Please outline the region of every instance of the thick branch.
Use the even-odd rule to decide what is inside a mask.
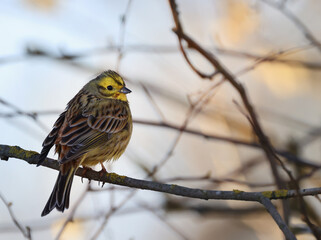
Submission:
[[[172,184],[167,184],[151,181],[136,179],[111,173],[101,176],[100,172],[92,170],[87,170],[85,178],[92,180],[140,189],[156,191],[186,197],[202,199],[206,200],[210,199],[233,200],[252,201],[261,202],[262,195],[263,196],[269,199],[281,199],[297,197],[298,195],[296,190],[283,190],[259,192],[245,192],[237,190],[229,191],[219,191],[190,188]],[[0,155],[1,159],[6,160],[10,158],[16,158],[25,161],[30,164],[37,164],[39,155],[37,152],[25,150],[17,146],[0,145]],[[303,189],[299,191],[302,196],[312,196],[321,194],[321,188],[312,188],[308,189]],[[59,170],[59,162],[53,159],[47,158],[42,165],[43,166],[57,170]],[[75,174],[82,177],[83,169],[79,168]]]

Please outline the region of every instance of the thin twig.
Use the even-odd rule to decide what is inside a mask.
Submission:
[[[85,198],[89,190],[90,182],[88,182],[88,184],[86,188],[78,199],[75,203],[69,214],[69,215],[63,224],[57,235],[55,239],[58,240],[59,240],[66,228],[69,223],[73,221],[75,214],[78,208],[81,203]]]
[[[1,193],[0,194],[0,198],[3,202],[7,208],[13,222],[23,235],[26,238],[30,240],[32,239],[31,234],[31,230],[29,226],[23,227],[19,222],[13,212],[11,208],[12,204],[12,203],[6,201],[4,197],[3,197]]]
[[[262,197],[261,201],[260,201],[262,204],[270,214],[281,230],[284,234],[287,240],[296,240],[296,238],[295,236],[288,227],[286,223],[285,223],[280,215],[272,203],[271,200],[265,197]]]
[[[153,167],[152,171],[150,171],[149,176],[153,176],[161,167],[165,165],[165,164],[169,159],[172,155],[182,136],[189,123],[194,115],[198,114],[206,104],[208,104],[209,100],[214,96],[214,90],[224,82],[225,81],[221,81],[215,84],[202,94],[195,103],[195,104],[190,105],[190,107],[187,111],[186,116],[183,123],[179,128],[179,132],[175,139],[174,140],[170,148],[164,157],[158,164]]]
[[[78,52],[70,53],[70,51],[61,52],[60,55],[55,55],[50,52],[40,48],[40,47],[27,48],[27,54],[23,55],[16,55],[8,56],[0,58],[0,64],[12,63],[25,60],[36,57],[46,57],[54,60],[71,62],[77,59],[94,56],[94,55],[109,54],[115,52],[119,53],[119,49],[120,49],[127,54],[139,52],[148,54],[149,53],[165,54],[172,53],[176,53],[181,50],[176,48],[178,46],[170,45],[159,45],[137,44],[132,44],[124,46],[122,45],[113,45],[115,44],[91,49],[86,49]],[[273,57],[269,58],[265,56],[258,54],[236,50],[234,50],[209,46],[205,47],[213,52],[225,55],[239,58],[258,59],[266,58],[264,62],[278,63],[283,64],[291,66],[307,68],[307,69],[312,70],[321,71],[321,64],[314,62],[304,61],[293,59],[281,59]],[[295,47],[303,51],[316,46],[310,45],[306,46]],[[193,49],[185,49],[186,52],[196,51]],[[83,65],[80,67],[91,69],[90,67]],[[283,50],[279,53],[286,53],[288,50]],[[92,69],[95,73],[97,70]],[[293,51],[290,48],[289,51]]]
[[[144,209],[148,211],[158,218],[161,221],[169,228],[178,235],[181,239],[188,240],[189,238],[184,235],[179,229],[172,224],[168,222],[166,218],[156,210],[144,203],[139,203],[139,206]]]
[[[50,130],[39,120],[37,115],[29,112],[27,112],[23,110],[11,103],[5,100],[0,98],[0,104],[1,104],[13,110],[15,112],[12,114],[17,115],[23,115],[30,118],[31,119],[41,128],[45,131],[47,132]]]
[[[276,154],[274,149],[268,138],[265,134],[258,120],[256,113],[252,104],[249,99],[245,89],[243,86],[228,69],[223,66],[215,56],[206,50],[190,37],[184,33],[182,26],[180,22],[179,17],[177,6],[175,0],[169,0],[169,4],[171,9],[173,18],[175,23],[174,33],[177,35],[180,46],[182,53],[185,58],[187,62],[196,73],[202,78],[211,80],[212,77],[201,73],[191,65],[189,60],[183,48],[181,43],[183,40],[187,42],[189,48],[192,48],[196,50],[210,63],[211,63],[215,71],[214,72],[222,75],[235,89],[239,94],[246,109],[249,115],[248,120],[252,126],[253,130],[257,136],[264,152],[268,160],[274,177],[275,183],[278,187],[280,189],[286,188],[285,183],[278,173],[277,168],[277,161],[282,167],[298,190],[299,188],[298,184],[295,180],[291,172],[287,169],[283,163]],[[288,207],[285,201],[282,201],[283,205],[283,211],[287,223],[288,221]],[[308,218],[305,212],[304,204],[300,204],[302,205],[302,211],[306,217],[308,223],[309,222]]]
[[[166,119],[160,108],[154,99],[154,98],[147,87],[146,85],[141,82],[140,81],[141,86],[149,100],[150,104],[151,103],[155,110],[158,114],[162,121],[166,121]]]
[[[229,142],[234,144],[257,148],[262,148],[259,144],[255,142],[249,142],[239,139],[232,138],[230,137],[220,136],[216,134],[211,134],[196,130],[187,128],[182,129],[182,126],[171,124],[170,122],[166,121],[159,122],[147,120],[133,119],[133,123],[137,124],[153,126],[167,128],[178,131],[182,131],[185,133],[191,134],[209,139]],[[294,155],[287,151],[279,149],[275,149],[276,153],[285,158],[289,161],[299,165],[315,168],[321,168],[321,165],[306,160]],[[51,110],[53,111],[34,111],[28,112],[0,113],[0,117],[9,118],[19,116],[27,116],[31,115],[36,116],[45,115],[49,115],[53,114],[58,115],[61,111]]]
[[[134,197],[137,191],[137,189],[131,191],[119,204],[111,208],[111,210],[106,214],[105,215],[103,221],[99,227],[94,233],[90,240],[96,240],[104,229],[108,222],[109,218],[123,207],[128,201]],[[104,182],[103,180],[102,182]]]
[[[302,32],[306,39],[310,41],[310,43],[316,47],[321,53],[321,44],[313,34],[304,23],[287,8],[283,5],[283,6],[276,3],[274,3],[268,0],[260,0],[270,6],[279,11],[285,16]]]
[[[235,183],[253,188],[262,187],[270,187],[274,185],[273,183],[256,183],[245,181],[229,178],[213,178],[208,174],[206,174],[202,176],[187,176],[185,177],[181,176],[164,179],[161,179],[158,181],[163,182],[167,182],[186,181],[208,181],[212,183],[219,184],[225,183],[228,182]]]
[[[125,35],[126,31],[125,31],[127,20],[129,14],[130,8],[132,1],[133,0],[128,0],[125,11],[121,18],[120,33],[119,44],[117,61],[116,66],[116,70],[119,71],[120,66],[122,58],[123,58],[125,52],[124,51]]]

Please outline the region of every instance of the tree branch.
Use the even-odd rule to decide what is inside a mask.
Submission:
[[[263,205],[273,218],[279,227],[286,237],[287,240],[295,240],[296,238],[289,228],[284,222],[282,218],[272,203],[271,200],[265,197],[262,197],[260,202]]]
[[[259,192],[245,192],[237,190],[229,191],[222,191],[206,190],[193,188],[189,188],[173,184],[167,184],[151,181],[136,179],[125,176],[123,176],[113,173],[108,173],[102,176],[101,173],[93,170],[87,170],[87,171],[84,177],[90,180],[99,181],[104,183],[108,183],[135,188],[160,192],[186,197],[202,199],[207,200],[211,199],[230,200],[255,201],[260,203],[262,195],[263,196],[269,199],[281,199],[297,197],[298,193],[294,190],[282,190]],[[38,162],[38,158],[39,154],[37,152],[25,150],[17,146],[0,145],[0,156],[2,160],[7,160],[10,158],[14,158],[22,160],[30,164],[36,165]],[[303,196],[312,196],[321,194],[321,188],[300,189],[300,194]],[[42,165],[42,166],[57,170],[59,170],[59,164],[57,160],[47,158]],[[79,168],[76,173],[77,176],[82,176],[83,169]]]
[[[259,121],[255,110],[243,85],[214,55],[205,49],[197,42],[187,35],[183,30],[179,17],[178,9],[175,0],[169,0],[170,7],[175,24],[173,31],[177,36],[181,51],[187,62],[191,67],[201,78],[205,79],[212,80],[213,76],[209,76],[201,73],[191,65],[190,61],[187,56],[185,50],[182,46],[182,40],[187,43],[188,48],[194,49],[202,55],[212,66],[215,73],[218,73],[224,77],[235,89],[238,93],[248,114],[246,116],[255,133],[264,152],[269,162],[271,170],[273,174],[275,182],[279,189],[287,188],[284,181],[277,170],[277,162],[286,173],[295,187],[299,195],[299,200],[302,214],[304,215],[304,219],[313,232],[317,239],[320,237],[315,229],[313,224],[311,223],[307,214],[304,202],[299,190],[299,184],[293,176],[291,171],[287,169],[285,165],[277,155],[273,146],[264,131]],[[283,205],[283,211],[286,222],[288,222],[289,218],[288,204],[284,201],[282,201]],[[285,236],[291,239],[291,236],[287,236],[284,231]]]
[[[90,180],[100,181],[104,183],[108,183],[135,188],[140,189],[149,190],[171,194],[179,196],[207,200],[211,199],[224,200],[228,200],[249,201],[258,202],[264,205],[285,235],[289,239],[295,239],[289,232],[288,228],[273,206],[268,202],[272,199],[284,199],[302,196],[313,196],[321,194],[321,188],[313,188],[297,190],[282,190],[258,192],[244,192],[239,190],[227,191],[204,190],[204,189],[189,188],[173,184],[165,184],[153,181],[141,180],[115,174],[116,173],[108,173],[102,176],[99,172],[92,170],[87,170],[84,177]],[[25,150],[17,146],[0,145],[0,158],[6,161],[10,158],[14,158],[23,160],[30,164],[37,164],[39,155],[37,152]],[[57,160],[47,158],[42,165],[43,166],[57,170],[59,170],[59,164]],[[75,174],[82,177],[83,169],[79,168]]]
[[[206,133],[194,129],[186,128],[182,129],[182,127],[181,126],[172,124],[168,122],[162,122],[146,120],[135,119],[134,118],[133,123],[137,124],[153,126],[166,128],[178,131],[182,131],[186,133],[206,138],[207,139],[217,140],[248,147],[257,148],[261,148],[260,144],[256,142],[250,142],[235,138],[222,136],[221,135]],[[294,155],[287,151],[282,149],[275,149],[275,152],[279,155],[287,159],[287,160],[296,164],[304,166],[318,169],[321,168],[321,165],[311,162],[313,161],[306,160]]]
[[[286,224],[284,222],[271,203],[269,203],[270,199],[283,199],[301,196],[312,196],[321,194],[321,188],[302,189],[298,192],[297,190],[282,190],[259,192],[244,192],[239,190],[227,191],[204,190],[204,189],[189,188],[172,184],[165,184],[153,181],[141,180],[119,175],[115,173],[108,173],[102,176],[100,173],[93,170],[87,170],[86,174],[84,177],[92,180],[140,189],[149,190],[171,194],[179,196],[186,197],[208,200],[211,199],[248,201],[258,202],[264,205],[285,235],[289,239],[294,239]],[[37,152],[25,150],[17,146],[0,145],[0,155],[1,159],[6,161],[10,158],[16,158],[25,161],[30,164],[37,164],[39,155]],[[59,171],[59,162],[53,159],[48,158],[43,162],[42,166],[54,169]],[[82,177],[83,169],[79,168],[75,174]]]

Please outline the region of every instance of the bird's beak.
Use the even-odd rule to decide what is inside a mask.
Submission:
[[[118,91],[121,93],[127,94],[132,92],[131,91],[131,90],[125,87],[122,88]]]

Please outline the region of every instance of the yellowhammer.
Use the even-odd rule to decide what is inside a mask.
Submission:
[[[129,142],[132,131],[132,118],[126,95],[131,92],[125,85],[123,79],[115,72],[110,70],[104,72],[84,86],[79,92],[68,104],[65,111],[61,114],[55,123],[52,130],[44,141],[42,150],[39,159],[38,166],[45,160],[52,146],[55,144],[58,160],[60,164],[60,171],[55,185],[41,216],[48,215],[54,208],[62,212],[69,207],[69,198],[74,174],[80,165],[87,167],[93,166],[100,163],[104,170],[103,162],[107,160],[118,159],[125,150]]]

